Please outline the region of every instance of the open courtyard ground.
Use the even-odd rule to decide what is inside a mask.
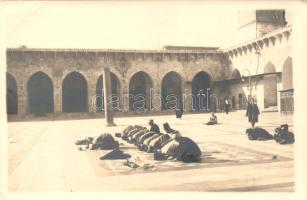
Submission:
[[[203,124],[209,120],[210,114],[188,114],[183,116],[182,120],[176,119],[174,115],[149,117],[128,117],[115,119],[117,126],[113,127],[104,127],[104,119],[95,119],[56,121],[14,122],[8,123],[9,145],[9,189],[14,192],[31,191],[255,191],[290,192],[294,191],[294,145],[280,145],[273,140],[265,141],[248,141],[245,131],[250,125],[242,111],[228,113],[217,113],[219,124],[214,126],[207,126]],[[129,125],[139,125],[148,126],[148,121],[152,117],[162,130],[162,123],[168,122],[172,128],[180,131],[182,135],[194,139],[202,150],[202,163],[184,163],[170,160],[164,161],[155,161],[152,154],[139,151],[134,146],[116,138],[122,144],[120,149],[131,156],[140,163],[140,167],[135,169],[123,165],[124,160],[103,160],[99,158],[111,151],[91,150],[79,151],[74,141],[90,136],[97,136],[102,133],[115,133],[120,132]],[[266,129],[273,134],[276,127],[284,123],[288,123],[291,132],[293,128],[292,115],[281,115],[275,112],[261,114],[258,126]]]

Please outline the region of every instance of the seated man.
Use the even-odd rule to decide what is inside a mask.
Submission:
[[[208,123],[207,121],[207,125],[213,125],[217,124],[217,116],[213,113],[215,112],[211,112],[211,115],[210,120]]]
[[[280,144],[293,144],[295,141],[294,135],[291,131],[290,133],[288,129],[288,124],[284,124],[280,126],[275,129],[274,137],[275,141],[279,143]]]
[[[156,125],[152,119],[149,121],[150,129],[149,131],[151,132],[160,133],[160,130],[157,124]]]

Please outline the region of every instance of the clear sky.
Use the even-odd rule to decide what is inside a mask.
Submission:
[[[5,6],[6,15],[6,35],[7,47],[17,47],[21,45],[25,45],[29,47],[48,48],[111,48],[134,49],[159,49],[165,45],[209,46],[224,47],[228,47],[235,43],[235,37],[238,24],[238,9],[234,8],[228,8],[221,6],[213,6],[205,2],[197,1],[190,2],[180,1],[170,1],[164,2],[160,1],[134,2],[79,2],[70,3],[58,2],[31,2],[20,4],[20,2],[7,3]]]

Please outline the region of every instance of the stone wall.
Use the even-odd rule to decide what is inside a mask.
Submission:
[[[28,105],[27,83],[32,75],[40,71],[49,76],[53,83],[54,103],[54,113],[62,113],[62,85],[63,81],[68,74],[72,72],[78,72],[86,79],[88,90],[88,109],[89,113],[95,113],[96,109],[91,105],[92,99],[96,93],[96,85],[99,78],[102,74],[102,68],[108,66],[119,81],[120,93],[121,96],[129,94],[129,82],[134,74],[141,71],[147,73],[152,81],[153,91],[157,94],[161,94],[161,83],[163,78],[168,72],[173,71],[177,72],[180,76],[182,80],[182,87],[189,95],[191,92],[191,81],[196,74],[203,71],[209,74],[212,81],[222,80],[225,79],[225,72],[228,62],[224,54],[216,50],[201,51],[192,53],[179,51],[159,51],[101,50],[86,50],[70,49],[62,50],[17,48],[17,49],[7,49],[7,72],[15,78],[17,83],[18,105],[18,116],[29,114]],[[191,101],[188,98],[187,102]],[[126,109],[125,112],[130,111]]]

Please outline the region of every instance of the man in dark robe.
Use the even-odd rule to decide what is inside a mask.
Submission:
[[[225,111],[227,115],[229,112],[229,107],[230,107],[228,99],[225,99]]]
[[[247,118],[248,116],[248,121],[251,123],[252,127],[253,129],[254,127],[256,122],[258,122],[258,115],[260,114],[259,109],[257,105],[254,101],[254,99],[250,99],[252,100],[248,103],[246,114]]]
[[[181,119],[182,117],[183,111],[182,107],[178,108],[178,107],[175,109],[176,117],[177,118]]]
[[[160,130],[157,124],[156,125],[152,119],[149,121],[150,128],[150,132],[160,133]]]

